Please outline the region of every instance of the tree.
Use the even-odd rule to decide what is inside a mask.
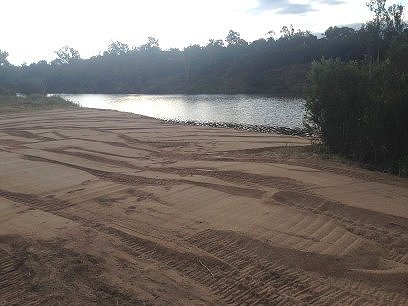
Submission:
[[[274,30],[269,30],[271,31],[268,31],[266,35],[267,35],[267,40],[269,41],[273,41],[276,39],[274,38],[276,34]]]
[[[394,5],[390,6],[387,10],[388,13],[386,18],[387,26],[387,30],[388,34],[394,35],[397,33],[402,33],[404,29],[405,25],[403,18],[404,7],[402,5],[398,5],[394,4]]]
[[[395,36],[403,32],[406,26],[402,19],[404,8],[402,5],[394,5],[386,8],[386,0],[371,0],[366,4],[374,14],[373,20],[366,23],[360,31],[361,36],[366,40],[369,61],[373,61],[373,57],[377,59],[377,63],[385,56],[386,50]]]
[[[209,39],[209,41],[207,45],[205,46],[208,48],[220,48],[224,47],[224,41],[220,39],[217,40],[213,39]]]
[[[228,44],[230,46],[245,46],[249,44],[245,41],[245,40],[240,37],[240,33],[230,30],[225,40]]]
[[[331,40],[345,40],[349,39],[355,35],[357,33],[356,32],[353,28],[345,27],[341,27],[333,26],[335,27],[330,27],[326,30],[324,34],[326,39]]]
[[[385,6],[386,4],[386,0],[370,0],[367,4],[368,8],[375,14],[374,22],[379,28],[385,22],[386,18],[387,11]]]
[[[51,63],[56,64],[70,64],[79,60],[80,59],[80,55],[78,51],[74,48],[67,46],[62,47],[62,48],[55,52],[57,56],[57,58]]]
[[[4,51],[0,49],[0,66],[6,66],[10,65],[7,59],[9,55],[10,54],[6,51]]]
[[[160,50],[159,43],[158,39],[157,39],[153,37],[148,37],[147,42],[141,46],[140,45],[140,50],[147,51],[154,49]]]
[[[111,55],[118,56],[123,55],[129,52],[129,50],[130,50],[128,45],[119,41],[115,41],[110,44],[109,43],[108,50],[103,53],[106,55]]]
[[[283,26],[280,32],[281,33],[283,38],[289,38],[293,36],[294,36],[295,32],[293,25],[288,26],[290,27],[286,26]]]

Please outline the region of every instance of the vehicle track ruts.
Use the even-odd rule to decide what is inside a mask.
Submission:
[[[390,302],[396,305],[405,300],[398,295],[391,295],[381,290],[368,289],[356,291],[351,287],[333,285],[333,282],[321,276],[317,277],[313,274],[297,268],[289,267],[297,264],[301,257],[307,256],[302,263],[309,269],[317,264],[330,267],[331,261],[324,263],[321,258],[309,257],[305,253],[295,259],[296,263],[288,261],[288,251],[283,252],[262,243],[234,233],[210,230],[205,231],[193,236],[189,241],[211,255],[201,255],[185,252],[180,252],[156,242],[132,235],[119,229],[63,212],[55,211],[57,215],[67,218],[117,239],[122,242],[124,247],[130,254],[146,259],[150,259],[174,269],[180,273],[207,287],[225,302],[233,304],[266,304],[271,305],[280,303],[289,304],[309,303],[314,304],[330,304],[340,301],[344,304],[372,305]],[[28,196],[19,194],[11,199],[29,206],[38,207],[37,202],[32,200],[27,201]],[[38,208],[49,210],[46,206]],[[317,259],[317,263],[312,262]]]
[[[58,137],[60,137],[60,138],[65,140],[68,139],[69,139],[69,137],[65,135],[60,132],[56,131],[52,131],[52,133]]]
[[[25,145],[28,143],[26,142],[10,139],[0,139],[0,145],[5,146],[9,148],[28,148]]]
[[[85,227],[91,228],[101,233],[117,239],[123,243],[123,248],[132,255],[142,259],[152,260],[176,270],[184,275],[192,278],[196,280],[206,280],[209,282],[212,280],[211,273],[221,270],[222,271],[227,269],[231,270],[231,268],[223,262],[213,257],[204,255],[200,255],[187,252],[181,252],[150,240],[135,236],[115,228],[84,218],[80,216],[60,211],[52,212],[57,215],[68,219],[78,223]],[[35,201],[27,201],[28,195],[13,197],[12,201],[37,208]],[[43,210],[40,206],[38,209]]]
[[[158,150],[154,150],[149,148],[143,147],[138,147],[132,146],[126,143],[117,141],[106,141],[90,139],[86,138],[76,137],[70,137],[70,139],[76,140],[80,140],[90,142],[101,143],[110,145],[114,147],[126,148],[133,149],[141,151],[145,151],[151,153],[155,153],[159,154],[160,153]]]
[[[140,167],[125,161],[117,160],[97,155],[74,151],[70,151],[62,149],[42,149],[45,151],[72,156],[81,158],[93,161],[95,161],[115,166],[127,168],[141,170],[145,170],[145,168],[144,167]]]
[[[120,173],[104,171],[68,163],[31,155],[24,155],[22,158],[33,161],[39,161],[57,164],[65,166],[84,171],[99,178],[112,181],[118,183],[134,186],[135,185],[171,185],[183,183],[207,188],[225,192],[234,195],[242,195],[255,198],[261,198],[264,193],[262,190],[239,187],[202,182],[182,179],[159,179],[141,176],[131,175]]]
[[[237,270],[224,262],[212,256],[180,251],[163,245],[157,242],[139,237],[128,233],[116,228],[93,222],[91,220],[85,219],[79,216],[75,216],[70,219],[100,232],[115,238],[124,244],[121,246],[130,254],[144,260],[150,260],[175,270],[182,275],[191,279],[197,283],[207,287],[214,291],[215,287],[212,285],[215,279],[221,280],[225,277],[231,277],[237,274]],[[230,284],[235,284],[236,279],[230,279]],[[219,298],[223,298],[222,294]]]
[[[56,214],[72,220],[85,226],[114,237],[118,239],[124,243],[124,247],[132,254],[146,259],[150,259],[166,265],[176,270],[197,282],[208,287],[224,300],[229,303],[233,303],[239,301],[244,302],[247,300],[236,300],[236,297],[229,291],[236,291],[235,295],[241,295],[242,291],[246,291],[245,298],[251,298],[246,302],[260,302],[269,304],[278,299],[282,302],[300,302],[295,299],[289,298],[286,294],[282,295],[273,290],[273,294],[257,293],[252,293],[251,287],[236,276],[239,272],[236,270],[244,266],[237,266],[233,268],[214,258],[210,257],[201,258],[191,254],[183,253],[170,249],[152,241],[140,238],[129,234],[117,229],[77,216],[70,216],[69,214],[61,212],[55,212]],[[12,197],[11,200],[41,209],[34,200],[28,201],[28,195],[18,195],[18,197]],[[229,284],[225,288],[221,284]],[[6,194],[2,193],[3,197]],[[214,286],[215,282],[218,285]],[[223,290],[219,291],[220,287]]]
[[[95,169],[73,164],[36,156],[30,155],[24,155],[23,158],[29,160],[33,161],[37,161],[51,163],[61,165],[86,172],[99,178],[113,181],[118,183],[132,185],[164,185],[172,183],[172,180],[162,179],[156,179],[147,177],[131,175],[121,173],[111,172]]]
[[[327,276],[332,275],[343,276],[344,268],[336,258],[324,257],[314,254],[310,256],[305,253],[273,247],[259,241],[230,232],[207,230],[191,237],[190,242],[234,267],[240,272],[235,284],[243,281],[247,286],[245,291],[239,290],[233,285],[223,284],[225,277],[213,283],[217,292],[229,296],[228,300],[237,304],[255,301],[243,299],[252,291],[256,292],[264,298],[271,298],[275,303],[279,301],[276,296],[284,297],[289,296],[293,298],[292,302],[323,305],[331,305],[335,303],[346,305],[383,305],[391,303],[394,305],[408,303],[408,298],[374,287],[370,287],[358,282],[343,282]]]
[[[389,253],[386,258],[392,260],[408,265],[408,259],[406,255],[408,254],[408,219],[380,213],[373,211],[355,207],[347,206],[341,203],[325,199],[315,195],[290,191],[281,191],[274,194],[272,198],[278,203],[291,206],[310,211],[315,214],[319,214],[327,216],[335,220],[351,232],[355,234],[378,243]]]
[[[155,242],[131,235],[117,229],[100,225],[95,226],[98,230],[116,237],[125,243],[126,247],[130,248],[131,253],[144,259],[151,259],[167,266],[190,278],[196,282],[207,287],[228,304],[233,303],[262,303],[271,305],[277,302],[296,303],[300,301],[285,294],[280,294],[268,286],[263,289],[272,289],[273,293],[269,294],[254,292],[250,286],[246,281],[239,278],[239,267],[233,267],[214,257],[189,253],[183,253],[156,243]]]
[[[121,167],[140,170],[149,170],[159,172],[176,174],[181,175],[197,175],[217,178],[228,182],[246,185],[259,186],[259,185],[277,188],[283,188],[287,190],[302,190],[306,188],[305,184],[292,179],[287,178],[266,176],[236,171],[228,171],[210,170],[206,171],[192,168],[186,168],[180,169],[168,167],[140,167],[125,161],[121,161],[92,154],[88,154],[80,152],[67,151],[66,147],[65,149],[45,149],[45,151],[68,155],[90,160],[96,161]]]
[[[87,254],[78,253],[70,249],[65,248],[62,242],[58,240],[53,242],[37,241],[24,241],[20,236],[0,236],[0,244],[9,246],[10,253],[0,248],[0,305],[79,305],[112,305],[113,301],[121,305],[147,305],[133,293],[128,291],[117,284],[108,283],[102,274],[104,259]]]
[[[56,139],[48,137],[41,136],[34,134],[34,133],[23,130],[13,130],[3,129],[0,131],[9,135],[14,136],[25,138],[38,140],[43,141],[55,141]]]
[[[169,141],[150,141],[140,140],[129,136],[124,134],[119,134],[118,132],[117,136],[125,141],[126,143],[131,144],[141,144],[148,145],[155,148],[179,147],[186,147],[190,145],[191,144],[190,142],[186,142],[174,141],[175,142]]]
[[[12,201],[26,205],[32,208],[38,209],[47,212],[54,212],[66,208],[71,207],[76,205],[75,203],[71,203],[51,197],[41,197],[36,195],[19,193],[9,191],[0,189],[0,196]]]
[[[97,155],[78,152],[67,151],[67,149],[46,149],[45,151],[73,156],[89,160],[96,161],[116,166],[133,169],[142,170],[149,170],[157,172],[169,173],[181,175],[197,175],[217,178],[228,182],[254,186],[264,186],[288,190],[303,190],[308,187],[302,183],[292,179],[279,177],[266,176],[242,172],[236,171],[228,171],[210,170],[206,171],[192,168],[185,168],[181,169],[168,167],[140,167],[125,161],[120,161]],[[261,191],[258,198],[264,193]],[[183,182],[191,183],[191,181],[185,181]],[[199,184],[194,182],[193,184]]]
[[[29,270],[24,268],[23,254],[20,254],[19,250],[13,250],[13,254],[10,253],[0,248],[0,305],[38,305],[39,301],[30,293],[31,285],[30,281],[28,281],[32,276]],[[0,240],[4,240],[5,236],[2,236]]]
[[[182,175],[196,175],[212,177],[224,180],[232,183],[236,183],[246,185],[264,186],[269,187],[287,190],[303,190],[311,187],[306,184],[289,178],[269,176],[243,172],[239,171],[225,171],[213,169],[204,170],[200,169],[188,168],[179,168],[166,167],[157,169],[153,168],[149,168],[152,170],[158,171],[166,173],[174,173]]]
[[[270,147],[264,147],[266,148],[238,150],[224,152],[224,156],[229,157],[234,157],[234,160],[262,163],[284,162],[289,165],[300,166],[307,167],[313,169],[327,172],[352,178],[360,179],[369,182],[376,182],[394,185],[400,185],[399,180],[396,176],[391,180],[384,173],[378,172],[369,172],[361,169],[348,167],[347,165],[339,164],[339,162],[327,160],[321,161],[309,158],[304,158],[297,156],[295,152],[289,159],[284,159],[276,152],[282,148]],[[261,154],[266,153],[268,154]]]
[[[146,160],[150,158],[147,156],[143,156],[137,157],[130,154],[128,155],[122,155],[110,152],[94,150],[88,148],[84,148],[75,146],[64,146],[66,147],[61,147],[55,150],[64,150],[62,151],[70,150],[85,151],[83,152],[95,153],[101,155],[116,157],[128,159],[133,160]]]

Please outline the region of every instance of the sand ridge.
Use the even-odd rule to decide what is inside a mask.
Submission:
[[[217,305],[230,304],[403,305],[408,302],[408,180],[368,171],[338,163],[286,154],[291,148],[308,145],[310,140],[299,137],[203,127],[174,125],[134,114],[88,109],[60,110],[0,115],[0,304],[92,304]]]

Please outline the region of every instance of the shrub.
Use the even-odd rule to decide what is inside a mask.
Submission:
[[[367,61],[358,63],[353,61],[345,62],[338,60],[322,60],[318,62],[314,62],[309,76],[310,80],[306,103],[307,113],[305,123],[312,133],[319,136],[322,142],[335,152],[365,163],[373,164],[380,168],[402,175],[408,175],[408,74],[407,70],[408,60],[408,33],[403,33],[390,46],[388,56],[383,62],[375,63]]]

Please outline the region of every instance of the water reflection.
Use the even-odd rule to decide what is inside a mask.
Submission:
[[[65,98],[78,103],[83,107],[111,109],[139,114],[157,118],[184,121],[213,122],[222,122],[244,124],[264,125],[281,126],[293,128],[303,126],[302,122],[305,111],[304,106],[304,100],[299,98],[285,98],[239,95],[117,95],[86,94],[82,95],[60,95]]]

